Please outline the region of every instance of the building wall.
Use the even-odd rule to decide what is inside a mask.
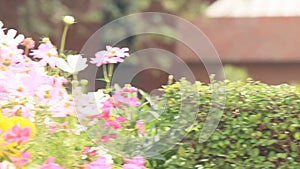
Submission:
[[[244,66],[248,69],[251,76],[256,80],[260,80],[266,83],[272,84],[276,84],[294,81],[300,82],[300,76],[296,75],[300,73],[300,38],[297,36],[300,35],[300,17],[267,17],[263,18],[216,18],[206,19],[200,18],[193,22],[205,34],[215,47],[224,65],[225,64],[231,64],[239,66]],[[196,65],[200,62],[198,57],[186,46],[181,43],[177,43],[176,53],[186,61],[190,65]],[[197,69],[197,75],[202,68],[195,66],[193,66],[193,69]],[[196,41],[198,37],[190,35],[185,35],[189,38],[194,38]],[[205,56],[200,56],[208,61],[209,57]],[[203,48],[204,52],[202,53],[208,53],[207,49]],[[200,78],[200,74],[196,76]]]

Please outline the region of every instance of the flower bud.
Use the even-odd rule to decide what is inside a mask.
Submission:
[[[63,21],[66,25],[71,25],[75,23],[75,18],[72,16],[64,16]]]
[[[82,79],[81,81],[80,79],[80,84],[83,86],[87,86],[88,85],[88,81],[84,79]]]
[[[30,49],[34,48],[35,44],[34,40],[31,38],[26,38],[22,43],[22,45],[29,49]]]
[[[73,87],[77,87],[79,84],[80,83],[76,80],[72,80],[71,84],[72,84]]]
[[[49,41],[50,41],[49,37],[43,37],[42,40],[43,43],[45,43]]]

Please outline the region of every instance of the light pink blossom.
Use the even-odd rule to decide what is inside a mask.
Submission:
[[[100,51],[95,54],[95,58],[91,58],[91,63],[96,64],[98,67],[104,64],[115,63],[123,62],[125,57],[129,57],[129,54],[127,53],[125,53],[129,51],[129,49],[127,48],[120,48],[116,47],[106,46],[106,50],[104,50]]]
[[[50,40],[47,41],[41,44],[40,45],[37,50],[32,50],[32,51],[31,55],[35,58],[39,58],[41,59],[39,63],[43,66],[46,66],[48,63],[53,69],[58,64],[57,57],[58,53],[56,48],[53,45]]]
[[[31,157],[31,156],[30,152],[24,152],[20,158],[10,157],[10,158],[15,166],[22,166],[26,164],[30,161]]]
[[[109,160],[107,159],[105,159],[107,158],[102,156],[98,158],[94,161],[89,164],[86,168],[87,169],[111,169],[114,167],[109,164]]]
[[[144,124],[142,120],[138,120],[136,123],[136,127],[139,133],[143,135],[145,134],[145,128]]]
[[[64,169],[66,168],[62,167],[58,164],[54,163],[55,159],[54,157],[50,157],[45,161],[44,165],[40,166],[40,169]]]
[[[128,52],[129,50],[129,48],[121,48],[109,46],[106,46],[106,49],[108,53],[108,55],[115,56],[121,58],[129,57],[129,54],[125,52]]]
[[[124,62],[124,59],[123,59],[119,57],[108,55],[110,54],[106,51],[100,51],[95,54],[95,58],[91,58],[91,61],[89,61],[99,67],[103,65],[103,64],[116,63]]]
[[[124,158],[125,165],[124,163],[123,168],[124,169],[148,169],[145,167],[146,161],[142,156],[137,156],[131,159],[127,158]]]
[[[111,141],[112,140],[116,139],[117,137],[117,135],[115,134],[111,134],[107,135],[101,136],[101,140],[103,143],[107,143]]]
[[[115,101],[120,103],[125,104],[132,106],[139,106],[142,104],[138,101],[140,100],[136,97],[129,97],[125,95],[127,94],[119,91],[115,91],[113,95],[113,97]]]

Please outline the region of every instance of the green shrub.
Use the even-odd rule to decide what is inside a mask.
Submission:
[[[190,128],[187,136],[176,147],[164,155],[166,160],[154,161],[160,164],[158,168],[167,168],[171,169],[175,168],[188,169],[202,168],[209,169],[242,169],[249,168],[253,169],[270,168],[295,169],[300,168],[300,149],[299,145],[300,137],[300,88],[286,84],[276,85],[269,85],[247,79],[247,82],[232,82],[228,81],[216,83],[226,85],[226,105],[220,123],[210,139],[203,143],[198,142],[205,118],[211,106],[211,101],[212,85],[204,85],[198,82],[192,86],[200,92],[199,111],[197,121],[192,128]],[[168,114],[176,114],[181,106],[178,99],[171,98],[177,98],[183,85],[188,85],[184,79],[183,81],[164,87],[165,97],[168,103],[167,106]]]

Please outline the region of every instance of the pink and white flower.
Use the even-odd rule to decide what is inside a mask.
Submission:
[[[48,40],[47,41],[41,44],[40,45],[37,50],[32,50],[32,53],[29,55],[31,55],[35,58],[39,58],[41,59],[39,63],[43,66],[46,66],[48,64],[53,68],[57,66],[58,62],[57,57],[58,53],[57,50],[51,42],[52,41]]]
[[[129,54],[127,53],[125,53],[129,51],[129,49],[127,48],[120,48],[116,47],[106,46],[106,50],[104,50],[100,51],[95,54],[95,58],[91,58],[91,63],[96,64],[98,67],[104,64],[114,63],[118,63],[123,62],[125,57],[129,57]]]
[[[108,53],[108,55],[115,56],[121,58],[129,57],[129,53],[125,53],[129,51],[129,48],[121,48],[109,46],[106,46],[106,49]]]

